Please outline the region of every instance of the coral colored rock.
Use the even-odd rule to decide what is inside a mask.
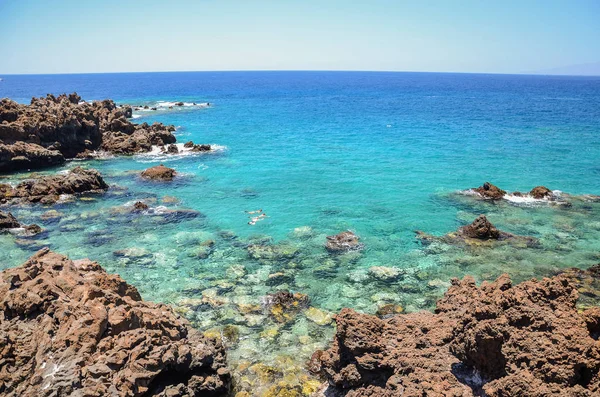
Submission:
[[[438,302],[435,313],[424,312],[398,315],[383,319],[344,308],[336,317],[337,332],[330,350],[315,352],[308,368],[325,376],[331,385],[328,396],[338,393],[348,396],[483,396],[493,397],[516,396],[581,396],[590,397],[600,395],[600,344],[595,340],[600,319],[600,310],[590,309],[580,313],[576,307],[577,292],[566,276],[529,281],[513,286],[508,276],[504,275],[495,281],[477,286],[472,278],[466,277],[461,281],[455,279],[444,297]]]
[[[359,243],[359,236],[350,231],[345,231],[335,235],[331,236],[327,236],[326,249],[333,253],[341,253],[350,251],[361,250],[365,246],[361,243]]]
[[[231,376],[225,366],[225,351],[219,343],[204,337],[167,306],[142,301],[137,290],[115,275],[108,274],[96,263],[88,260],[72,261],[65,257],[45,249],[38,252],[23,265],[2,272],[0,284],[0,353],[0,394],[4,396],[215,396],[227,395]]]
[[[98,171],[91,169],[87,170],[77,166],[66,174],[61,174],[49,176],[45,176],[35,179],[22,182],[13,188],[7,185],[0,185],[0,203],[13,202],[39,202],[51,204],[58,200],[60,195],[70,195],[89,192],[101,192],[106,190],[108,186]]]
[[[161,164],[161,165],[149,168],[142,172],[141,176],[146,179],[154,180],[167,181],[172,181],[176,174],[176,171]]]
[[[482,186],[472,189],[474,191],[480,194],[482,198],[492,200],[501,200],[507,192],[503,190],[492,184],[486,181]]]

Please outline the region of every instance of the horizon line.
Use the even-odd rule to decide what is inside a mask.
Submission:
[[[412,73],[435,74],[462,74],[485,75],[544,76],[581,77],[600,77],[600,74],[559,74],[547,73],[525,72],[506,73],[500,72],[466,72],[444,71],[422,71],[400,70],[383,70],[333,69],[239,69],[227,69],[223,70],[177,70],[155,71],[135,71],[113,72],[77,72],[43,73],[0,73],[0,76],[33,76],[88,75],[113,74],[131,74],[176,73],[234,73],[255,72],[259,73],[274,72],[304,72],[357,73]]]

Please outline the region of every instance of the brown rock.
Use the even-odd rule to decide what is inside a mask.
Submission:
[[[184,144],[184,148],[193,148],[194,146],[194,145],[193,141],[189,141]]]
[[[435,313],[414,313],[383,319],[344,309],[336,316],[337,330],[333,345],[328,351],[315,353],[309,367],[328,378],[332,395],[337,392],[349,396],[486,396],[490,397],[513,396],[600,396],[600,346],[593,336],[600,319],[600,310],[589,310],[580,314],[575,306],[577,293],[566,277],[560,276],[539,281],[533,280],[514,286],[505,274],[493,283],[484,283],[478,288],[472,278],[466,277],[461,281],[455,280],[445,296],[438,302]]]
[[[492,184],[486,181],[482,186],[472,189],[474,191],[480,194],[482,198],[490,200],[501,200],[507,192],[503,190]]]
[[[107,274],[97,263],[86,260],[74,261],[45,249],[40,251],[21,266],[1,272],[0,291],[0,348],[2,364],[0,368],[0,394],[7,396],[181,396],[185,397],[227,395],[230,377],[225,365],[225,352],[220,344],[203,336],[166,306],[142,301],[137,290],[117,276]]]
[[[529,194],[534,198],[537,199],[544,199],[549,198],[553,195],[551,190],[543,186],[537,186],[532,189]]]
[[[468,238],[472,238],[484,240],[493,239],[499,239],[501,236],[501,234],[495,226],[490,223],[484,215],[479,215],[472,224],[462,227],[459,229],[457,234]]]
[[[0,170],[11,170],[47,167],[64,162],[64,158],[75,158],[100,149],[117,154],[130,154],[150,151],[154,143],[161,139],[166,145],[177,141],[173,135],[174,127],[156,123],[151,126],[145,123],[137,125],[126,119],[133,114],[130,106],[118,106],[111,100],[98,101],[91,103],[81,102],[79,96],[75,93],[68,96],[63,94],[57,97],[50,95],[44,98],[32,98],[30,105],[22,105],[8,99],[0,99],[0,138],[7,147],[0,146]]]
[[[344,252],[360,250],[364,248],[364,244],[359,243],[359,237],[351,231],[347,231],[331,236],[327,236],[326,249],[333,253],[342,253]]]
[[[149,206],[146,204],[140,201],[139,201],[135,203],[133,207],[134,207],[134,211],[144,211],[149,209]]]
[[[12,214],[13,213],[7,213],[0,211],[0,230],[5,229],[19,228],[21,225],[17,220]]]
[[[146,179],[154,180],[167,181],[172,181],[176,174],[176,171],[161,164],[161,165],[149,168],[142,172],[141,176]]]
[[[172,154],[177,154],[180,152],[175,144],[170,144],[167,149],[167,153]]]
[[[19,184],[14,188],[5,186],[0,186],[0,192],[5,192],[0,197],[0,203],[11,202],[40,202],[50,204],[56,202],[61,194],[75,194],[89,192],[100,192],[105,191],[108,187],[99,172],[92,169],[87,170],[80,167],[76,167],[66,174],[55,175],[51,176],[44,176],[36,179],[25,181]]]

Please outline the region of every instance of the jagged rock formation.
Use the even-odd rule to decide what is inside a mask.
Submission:
[[[203,336],[166,306],[142,301],[138,291],[117,276],[108,274],[96,263],[88,260],[72,261],[65,257],[45,249],[40,251],[21,266],[1,272],[0,285],[0,394],[7,397],[30,396],[225,396],[229,388],[230,376],[225,366],[225,351],[219,343]]]
[[[41,227],[35,224],[29,225],[23,225],[14,217],[12,213],[6,213],[0,210],[0,232],[7,230],[18,229],[22,229],[23,234],[30,235],[34,235],[39,233],[42,231]]]
[[[66,174],[61,174],[42,177],[22,182],[15,187],[5,184],[0,184],[0,203],[8,203],[39,202],[48,204],[57,202],[61,195],[68,195],[91,192],[100,192],[105,191],[108,187],[99,172],[93,169],[84,169],[80,167],[76,167]]]
[[[141,173],[141,176],[146,179],[152,180],[167,181],[172,181],[176,174],[176,171],[173,169],[160,164],[160,165],[149,168],[145,170]]]
[[[486,181],[483,185],[477,188],[473,188],[472,190],[478,193],[482,198],[490,200],[501,200],[507,192],[503,190],[492,184]]]
[[[56,97],[50,94],[43,98],[32,98],[30,105],[21,105],[7,98],[0,100],[0,164],[0,171],[40,168],[62,163],[64,159],[89,156],[93,151],[102,150],[117,154],[130,154],[150,151],[153,145],[173,144],[176,140],[173,134],[174,127],[155,123],[153,125],[132,123],[126,118],[131,117],[132,110],[130,106],[119,107],[111,100],[107,100],[90,103],[82,102],[77,93],[63,95]]]
[[[339,393],[348,397],[369,396],[401,396],[405,397],[428,396],[478,396],[499,397],[503,396],[562,397],[572,396],[589,397],[600,395],[600,344],[597,339],[600,321],[600,311],[597,306],[578,313],[576,306],[577,292],[566,276],[529,281],[513,286],[508,276],[504,275],[494,282],[485,282],[478,288],[472,278],[466,277],[461,281],[455,279],[444,297],[438,302],[435,313],[424,312],[399,315],[384,319],[344,309],[336,316],[337,332],[331,349],[314,353],[308,368],[325,376],[329,380],[331,396]]]
[[[511,244],[517,246],[535,247],[540,244],[536,238],[529,236],[521,236],[498,230],[484,215],[480,215],[469,225],[461,227],[456,231],[449,233],[441,237],[432,236],[421,231],[416,232],[418,238],[422,243],[427,244],[438,241],[453,245],[480,246],[485,246],[501,244]]]

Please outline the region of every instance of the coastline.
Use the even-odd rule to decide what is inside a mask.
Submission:
[[[218,337],[233,346],[244,341],[235,327],[206,328],[202,321],[202,313],[208,308],[236,307],[237,313],[232,314],[233,323],[240,321],[236,316],[243,314],[245,323],[248,319],[262,322],[265,317],[274,323],[261,331],[261,339],[274,341],[281,337],[285,330],[286,324],[293,320],[300,314],[308,319],[310,326],[317,330],[330,327],[334,313],[308,304],[287,314],[285,301],[274,306],[260,301],[246,301],[228,297],[228,293],[237,288],[247,285],[244,281],[249,273],[248,269],[237,267],[233,264],[227,268],[231,275],[228,279],[211,279],[212,286],[203,289],[200,300],[189,299],[180,301],[177,311],[191,316],[201,328],[205,328],[205,335]],[[196,257],[202,259],[214,254],[216,245],[224,241],[230,241],[232,246],[236,244],[248,257],[267,269],[266,275],[259,271],[255,274],[260,277],[258,282],[284,290],[297,271],[303,269],[325,276],[338,268],[343,268],[358,260],[361,254],[360,249],[352,249],[357,242],[353,238],[345,239],[341,249],[325,250],[326,239],[321,235],[316,234],[309,228],[294,231],[299,240],[310,239],[311,243],[320,245],[322,252],[317,261],[307,262],[309,258],[302,258],[301,250],[290,244],[275,242],[263,237],[242,241],[233,235],[222,232],[218,237],[221,241],[216,243],[209,238],[193,237],[194,244],[199,243],[195,253]],[[359,284],[367,280],[384,285],[388,283],[408,285],[407,280],[428,277],[415,273],[400,272],[393,266],[371,266],[367,271],[349,275]],[[160,209],[156,199],[151,197],[144,203],[145,197],[132,197],[137,203],[139,198],[146,207],[134,208],[139,214],[150,215],[160,218],[154,226],[172,221],[178,222],[184,219],[200,219],[204,216],[190,209],[164,207]],[[249,365],[247,372],[257,378],[266,380],[260,382],[267,392],[279,392],[268,385],[284,375],[299,374],[305,370],[294,363],[283,363],[291,369],[289,374],[265,365]],[[594,196],[573,196],[575,200],[570,208],[573,212],[587,211],[585,207],[596,202]],[[149,260],[149,253],[125,250],[115,256],[131,262]],[[304,393],[308,390],[316,392],[317,386],[312,378],[304,378],[303,383],[299,385],[292,384],[286,387],[299,393]],[[135,218],[131,208],[121,209],[114,208],[112,216],[116,218],[116,222],[130,221]],[[434,291],[429,300],[435,301],[448,285],[441,279],[437,284],[427,285]],[[374,301],[379,310],[390,304],[390,296],[381,296]],[[308,349],[316,350],[316,345],[328,343],[332,339],[328,336],[317,341],[306,340],[313,344]],[[103,239],[110,239],[110,233],[105,232],[96,234],[97,243],[102,245]],[[153,150],[153,145],[134,143],[134,147],[142,148],[142,152]],[[477,209],[487,206],[489,203],[477,200],[470,204]],[[58,223],[64,215],[52,213],[46,215],[46,219],[51,221],[53,215]],[[75,199],[83,205],[90,196],[85,194]],[[129,150],[116,149],[115,154],[132,154]],[[111,187],[106,194],[107,196],[118,193],[118,189]],[[441,249],[437,242],[427,249],[433,251]],[[174,183],[185,183],[185,177],[176,177]],[[467,195],[448,200],[471,200]],[[456,251],[457,255],[466,256],[461,247]],[[169,153],[170,146],[166,146],[164,156],[178,153]],[[394,308],[391,313],[402,312],[403,308]],[[325,331],[320,330],[314,334],[322,336]],[[243,387],[252,389],[256,385],[250,384]],[[596,387],[592,381],[584,386]],[[452,249],[453,243],[441,242],[447,245]],[[248,365],[241,360],[237,362],[242,366]],[[349,291],[348,298],[352,299],[353,292]],[[130,128],[128,123],[123,123],[125,129]],[[51,195],[60,197],[60,192]],[[548,200],[540,204],[555,202]],[[248,298],[250,294],[240,294]],[[367,309],[372,311],[373,304]],[[101,196],[95,200],[104,200]],[[60,227],[68,226],[67,222]],[[345,244],[350,244],[350,250]],[[50,205],[52,201],[44,203]],[[260,318],[259,313],[265,316]],[[85,193],[85,191],[73,193]],[[29,242],[36,240],[25,240]]]

